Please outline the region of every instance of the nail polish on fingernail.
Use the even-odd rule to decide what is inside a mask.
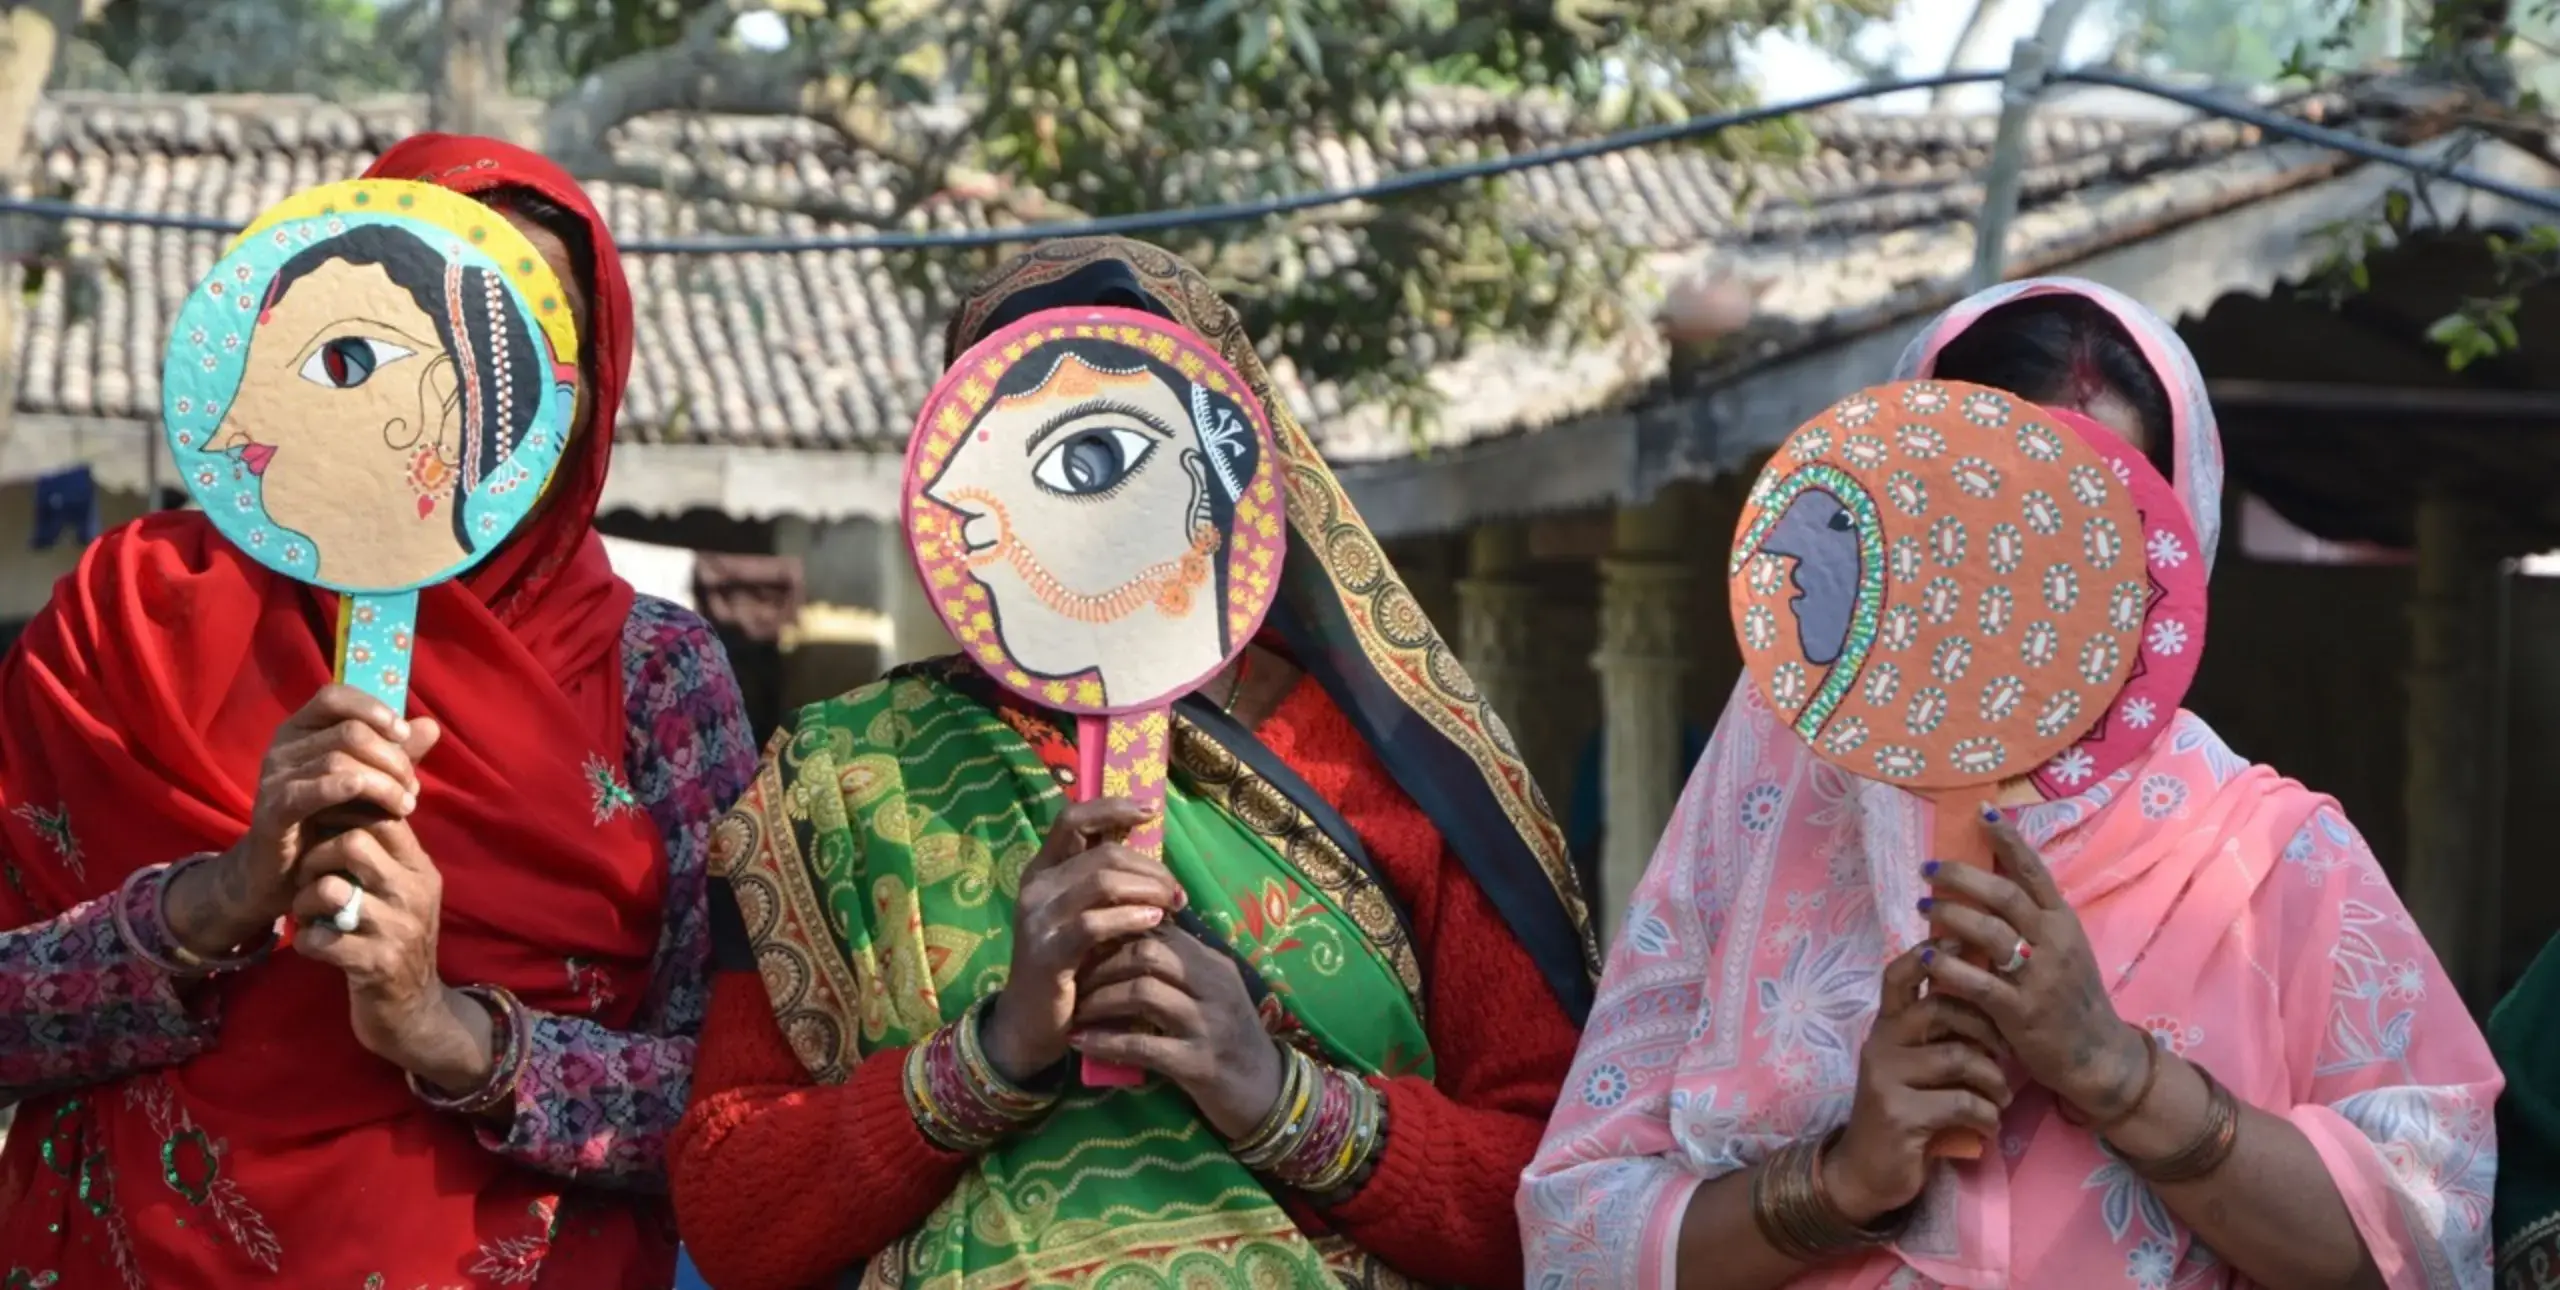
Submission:
[[[1985,805],[1980,808],[1985,823],[1998,824],[2001,819],[2001,814],[1995,806]]]
[[[1917,904],[1918,911],[1924,914],[1929,913],[1934,904],[1933,898],[1924,896],[1918,899]]]
[[[1932,878],[1937,874],[1941,866],[1941,861],[1931,860],[1923,864],[1921,871],[1924,878]]]
[[[1923,948],[1920,961],[1925,965],[1933,964],[1936,953],[1935,947]]]

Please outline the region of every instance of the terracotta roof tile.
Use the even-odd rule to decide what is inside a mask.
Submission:
[[[1511,189],[1528,208],[1606,222],[1671,265],[1713,256],[1786,281],[1766,307],[1807,325],[1878,306],[1923,270],[1894,235],[1917,234],[1932,247],[1968,241],[1993,124],[1987,118],[1835,112],[1806,119],[1802,156],[1737,164],[1700,149],[1659,148],[1524,174]],[[635,440],[844,450],[895,448],[935,377],[946,294],[900,283],[879,252],[633,257],[641,352],[622,427]],[[99,206],[245,220],[291,191],[358,173],[374,154],[419,126],[420,106],[407,100],[337,106],[299,98],[60,95],[39,111],[23,185]],[[93,310],[74,320],[67,275],[51,274],[27,306],[20,347],[22,410],[86,418],[155,418],[166,321],[220,248],[212,234],[79,224],[73,242],[109,264]],[[2155,220],[2215,205],[2216,171],[2265,147],[2252,130],[2217,122],[2182,126],[2061,115],[2033,124],[2025,200],[2052,237],[2089,238],[2103,219]],[[633,160],[688,159],[732,183],[792,198],[831,197],[859,209],[886,205],[892,173],[815,123],[761,117],[637,121],[617,132],[616,149]],[[1441,365],[1451,401],[1432,440],[1450,443],[1527,428],[1609,404],[1662,371],[1658,344],[1637,334],[1591,354],[1564,355],[1505,345]],[[1380,138],[1315,138],[1295,151],[1312,184],[1352,185],[1431,162],[1545,146],[1564,139],[1562,116],[1545,105],[1464,92],[1433,97],[1392,115]],[[606,183],[595,192],[607,219],[626,240],[730,232],[818,232],[813,219]],[[1412,442],[1371,409],[1344,409],[1335,391],[1304,389],[1283,366],[1278,375],[1332,452],[1349,459],[1409,452]],[[947,201],[915,222],[938,229],[983,226],[987,213],[970,201]],[[1350,237],[1334,231],[1318,236],[1310,260],[1330,272],[1358,253]]]

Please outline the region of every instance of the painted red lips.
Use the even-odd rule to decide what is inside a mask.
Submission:
[[[277,450],[272,446],[260,444],[248,444],[241,449],[241,460],[252,475],[262,476]]]

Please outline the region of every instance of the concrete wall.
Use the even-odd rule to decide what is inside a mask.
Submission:
[[[0,484],[0,622],[18,622],[32,616],[48,599],[56,582],[74,568],[84,547],[75,537],[68,537],[44,552],[31,549],[35,515],[34,488],[31,483]],[[102,531],[140,517],[146,508],[140,494],[101,491],[99,500]]]

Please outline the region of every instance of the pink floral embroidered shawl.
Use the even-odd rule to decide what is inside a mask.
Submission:
[[[2118,1010],[2172,1050],[2204,1062],[2239,1096],[2297,1126],[2319,1152],[2392,1289],[2489,1285],[2487,1216],[2496,1163],[2491,1110],[2502,1080],[2482,1037],[2367,848],[2332,802],[2232,753],[2199,718],[2181,711],[2145,757],[2079,796],[2030,808],[2021,824],[2052,865],[2095,944]],[[1701,1181],[1754,1164],[1782,1143],[1844,1122],[1883,963],[1927,933],[1915,906],[1928,831],[1917,798],[1840,772],[1811,756],[1747,682],[1738,688],[1624,918],[1572,1076],[1518,1198],[1532,1287],[1673,1287],[1673,1249],[1689,1197]],[[1996,1154],[1939,1167],[1904,1238],[1893,1249],[1810,1272],[1796,1284],[1813,1287],[2223,1288],[2241,1285],[2132,1174],[2031,1088],[2008,1111]],[[2200,372],[2173,330],[2138,304],[2094,283],[2049,278],[2006,285],[1966,300],[1932,323],[1905,353],[1898,376],[1926,375],[1946,342],[1996,306],[2031,294],[2072,293],[2101,304],[2131,332],[2169,389],[2177,416],[2177,484],[2210,559],[2220,514],[2221,458]]]

